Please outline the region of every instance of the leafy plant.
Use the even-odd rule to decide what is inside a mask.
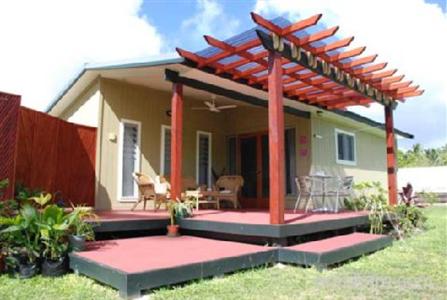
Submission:
[[[167,204],[167,208],[170,216],[170,224],[173,225],[177,224],[177,223],[180,218],[184,218],[191,217],[193,214],[193,202],[189,200],[179,201],[170,200]]]
[[[52,195],[50,193],[46,193],[46,194],[41,193],[40,195],[28,198],[30,199],[28,200],[33,200],[40,208],[44,208],[51,200],[52,199]]]
[[[41,221],[37,224],[40,230],[41,238],[43,245],[43,255],[48,258],[52,260],[57,260],[63,257],[67,253],[68,247],[67,234],[69,227],[68,218],[64,213],[64,209],[59,207],[56,205],[49,205],[45,207],[42,213]]]
[[[34,262],[40,255],[41,250],[40,233],[37,223],[40,217],[38,211],[33,206],[26,204],[20,209],[19,214],[13,217],[0,217],[0,225],[7,227],[1,231],[4,241],[8,246],[7,254],[18,256],[30,262]]]
[[[76,206],[72,205],[73,210],[67,217],[70,233],[79,236],[85,236],[87,240],[94,240],[94,233],[93,226],[95,226],[91,223],[99,217],[93,213],[92,214],[91,208],[84,206]]]
[[[383,233],[384,226],[383,223],[384,217],[389,214],[389,208],[385,190],[381,185],[380,182],[360,182],[362,183],[355,184],[354,187],[356,194],[353,201],[358,208],[363,208],[369,212],[370,230],[371,233],[379,234]]]
[[[394,215],[393,222],[396,230],[400,236],[407,236],[414,232],[417,229],[423,229],[425,225],[427,219],[422,210],[415,206],[409,206],[404,204],[400,204],[392,208],[391,210]]]
[[[27,187],[22,184],[17,184],[15,188],[15,198],[20,204],[24,204],[29,202],[30,198],[37,197],[38,197],[44,193],[39,189],[32,189]]]

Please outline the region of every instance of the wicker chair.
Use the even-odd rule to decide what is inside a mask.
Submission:
[[[130,211],[133,211],[143,201],[143,210],[146,210],[146,205],[147,201],[154,201],[154,211],[156,211],[160,208],[161,204],[166,203],[169,198],[170,183],[163,177],[157,176],[155,180],[146,175],[141,173],[136,172],[132,174],[134,179],[137,184],[139,191],[139,197],[138,202],[134,204]]]
[[[215,197],[218,202],[222,200],[226,200],[232,203],[234,208],[241,208],[239,201],[239,195],[242,187],[244,183],[244,180],[242,176],[234,175],[228,176],[222,176],[217,180],[215,185],[218,192]]]

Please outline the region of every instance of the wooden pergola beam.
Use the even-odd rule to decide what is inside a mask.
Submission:
[[[276,51],[281,54],[281,56],[306,68],[344,87],[356,91],[360,95],[362,95],[384,105],[391,105],[395,106],[398,104],[394,101],[388,101],[379,96],[379,91],[372,89],[373,93],[368,94],[367,89],[361,90],[356,86],[355,81],[350,83],[346,76],[341,77],[337,76],[337,72],[332,68],[327,68],[324,70],[323,64],[324,63],[314,58],[313,60],[307,55],[302,54],[297,56],[292,55],[292,51],[291,46],[286,43],[282,44],[280,49],[275,49],[273,39],[274,38],[261,30],[257,30],[257,33],[264,47],[270,51]],[[365,77],[374,78],[374,74],[366,74]],[[391,70],[390,75],[391,76],[396,71]]]

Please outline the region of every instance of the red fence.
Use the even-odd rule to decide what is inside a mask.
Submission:
[[[20,96],[8,94],[0,92],[0,180],[8,178],[10,184],[1,196],[0,194],[0,200],[12,198],[14,191],[15,165],[17,130],[17,121],[19,113],[20,103]]]
[[[40,112],[22,107],[20,110],[17,151],[16,174],[16,183],[20,183],[27,187],[41,189],[51,193],[59,192],[62,198],[68,205],[70,201],[76,204],[83,204],[94,206],[95,190],[95,164],[96,142],[96,129],[67,122]]]

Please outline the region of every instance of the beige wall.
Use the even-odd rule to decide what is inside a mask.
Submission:
[[[312,173],[321,172],[331,175],[350,176],[354,176],[355,182],[368,181],[380,181],[385,188],[387,186],[386,167],[386,149],[384,136],[380,136],[369,132],[365,132],[366,125],[356,128],[347,125],[340,122],[328,121],[319,116],[312,115],[312,130],[314,137],[312,137]],[[336,162],[335,128],[350,132],[355,134],[356,146],[356,165],[354,166],[340,164]],[[322,138],[315,138],[316,135]]]
[[[141,171],[152,176],[160,173],[161,125],[170,125],[170,119],[165,112],[170,109],[171,94],[164,92],[126,84],[114,80],[101,79],[101,92],[104,99],[101,144],[101,165],[99,177],[99,184],[96,202],[98,209],[128,208],[132,203],[118,203],[117,187],[118,181],[117,177],[118,169],[118,140],[110,142],[109,135],[119,135],[119,126],[121,118],[141,122]],[[212,148],[213,168],[218,171],[222,169],[226,163],[225,152],[225,134],[222,124],[225,124],[224,114],[217,114],[206,111],[194,111],[190,109],[193,100],[185,96],[183,148],[183,177],[196,177],[196,134],[198,130],[212,133]]]
[[[101,107],[103,114],[98,136],[99,139],[97,209],[129,208],[132,203],[122,203],[118,201],[117,189],[119,124],[122,118],[141,122],[141,171],[152,176],[160,173],[161,125],[170,125],[170,119],[165,112],[170,109],[171,93],[163,92],[108,79],[101,79],[99,84],[101,93],[100,99],[104,99]],[[386,186],[385,159],[385,141],[384,137],[365,132],[343,124],[313,116],[309,119],[285,114],[285,128],[296,128],[296,141],[297,175],[304,175],[321,171],[334,175],[353,175],[356,181],[371,180],[379,180]],[[267,109],[251,106],[240,106],[236,109],[217,114],[206,111],[192,111],[191,106],[203,105],[201,100],[185,97],[184,116],[183,157],[183,177],[196,177],[196,131],[212,132],[212,153],[213,169],[219,172],[227,165],[227,156],[226,137],[236,135],[267,130]],[[335,147],[335,128],[356,133],[356,147],[357,164],[352,166],[336,164]],[[286,207],[293,207],[295,197],[288,197]],[[314,138],[312,134],[320,135],[321,139]],[[118,136],[115,141],[109,139],[114,135]]]
[[[94,127],[98,126],[99,107],[100,97],[99,84],[99,80],[100,79],[96,80],[83,91],[68,108],[63,111],[61,115],[57,117],[67,121],[83,125]]]

